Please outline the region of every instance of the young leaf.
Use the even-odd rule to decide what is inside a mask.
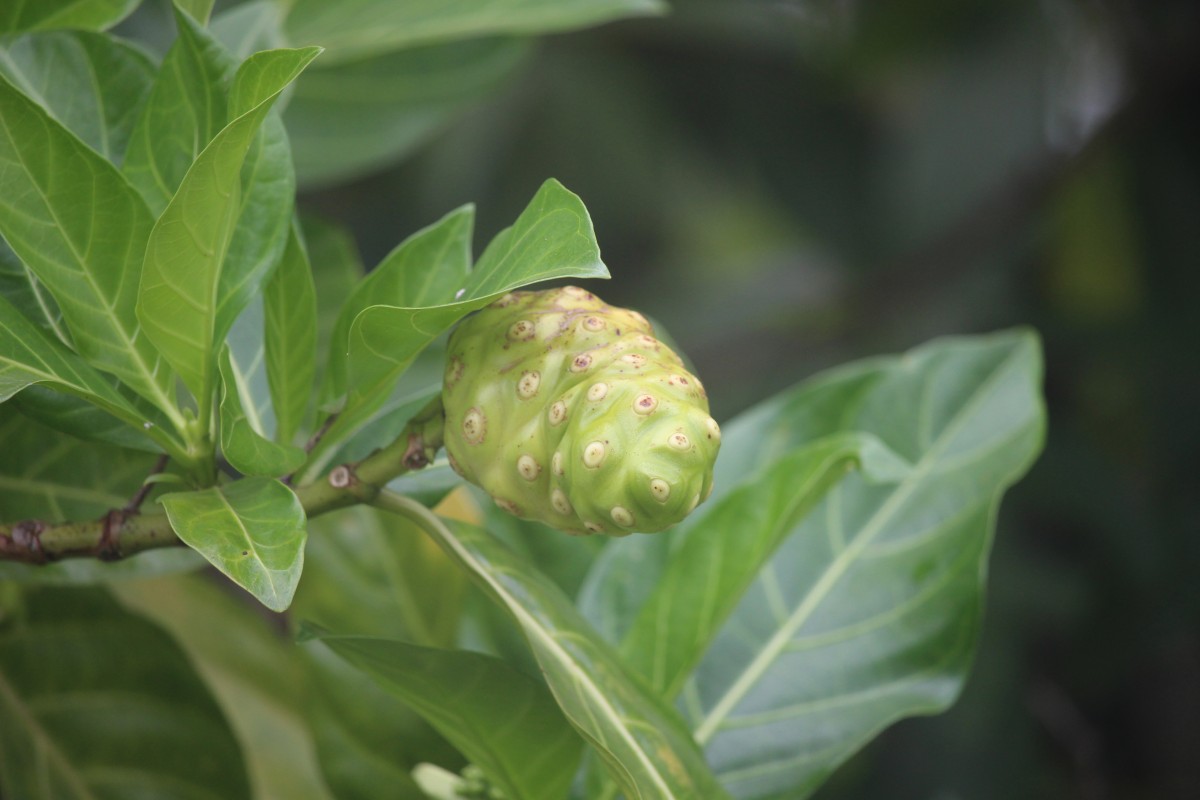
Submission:
[[[886,362],[854,404],[834,411],[841,425],[873,434],[914,465],[901,481],[886,485],[871,484],[853,473],[835,487],[776,553],[729,619],[683,693],[683,704],[721,781],[738,798],[767,798],[786,790],[803,795],[883,726],[906,715],[934,713],[947,707],[959,691],[975,647],[982,604],[984,565],[1002,492],[1026,470],[1040,448],[1045,424],[1038,390],[1041,371],[1039,349],[1033,336],[1021,333],[932,343],[898,361]]]
[[[301,229],[311,265],[317,300],[317,385],[321,386],[327,380],[323,374],[327,359],[325,355],[331,350],[332,333],[342,308],[365,274],[365,270],[351,234],[344,228],[334,223],[307,215],[301,219]]]
[[[317,317],[317,301],[312,272],[298,226],[293,223],[283,258],[265,286],[263,295],[265,320],[264,337],[267,378],[277,423],[274,439],[283,444],[291,444],[304,424],[315,388]]]
[[[102,30],[116,24],[136,8],[141,0],[18,0],[0,5],[0,33],[66,28]]]
[[[147,101],[142,109],[130,139],[122,171],[140,192],[155,216],[160,215],[174,195],[191,165],[205,147],[227,122],[227,89],[238,63],[188,15],[175,11],[177,37],[164,58]]]
[[[323,402],[328,405],[343,397],[347,387],[349,337],[352,324],[359,313],[370,306],[385,305],[415,308],[452,302],[456,292],[465,285],[471,266],[471,241],[474,217],[474,207],[467,204],[408,237],[396,247],[358,284],[340,311],[332,333],[329,364]]]
[[[6,42],[0,60],[0,71],[27,96],[34,99],[52,116],[84,142],[114,164],[120,164],[139,109],[154,80],[155,65],[144,52],[112,36],[77,30],[30,34]]]
[[[580,199],[553,179],[546,181],[513,225],[497,235],[476,264],[457,302],[421,308],[405,308],[389,305],[372,305],[358,314],[350,328],[348,352],[348,396],[345,408],[309,460],[320,464],[320,455],[368,421],[390,393],[394,384],[424,347],[465,315],[482,307],[507,291],[539,281],[563,277],[608,277],[608,271],[601,261],[590,218]]]
[[[360,59],[365,56],[434,42],[478,38],[500,34],[530,34],[574,29],[629,16],[663,13],[665,6],[660,0],[485,0],[481,2],[448,4],[439,0],[410,0],[404,3],[395,3],[388,0],[349,0],[333,5],[320,0],[295,0],[284,23],[288,39],[297,43],[317,43],[330,48],[330,63]]]
[[[306,532],[304,511],[294,493],[279,481],[253,477],[243,479],[223,487],[166,495],[160,499],[175,532],[184,542],[202,554],[208,561],[274,611],[283,611],[289,606],[303,567]]]
[[[39,383],[58,390],[76,395],[137,429],[142,429],[147,420],[111,386],[107,379],[59,342],[50,338],[26,319],[4,297],[0,295],[0,402],[9,399],[12,395],[30,385]],[[146,432],[168,451],[182,454],[183,448],[168,432],[152,424]]]
[[[149,236],[136,311],[149,339],[154,342],[199,402],[201,420],[210,406],[215,379],[216,344],[225,336],[217,321],[222,267],[236,221],[242,164],[265,117],[281,91],[321,51],[314,49],[269,51],[252,56],[240,69],[230,105],[242,114],[226,126],[197,158]]]
[[[377,502],[382,507],[422,521],[422,526],[489,596],[510,613],[524,633],[554,695],[570,722],[601,756],[612,777],[628,797],[679,798],[722,798],[728,796],[713,778],[700,753],[674,712],[625,672],[618,656],[594,633],[559,589],[532,565],[523,561],[485,532],[471,525],[452,523],[452,530],[423,508],[387,492]]]
[[[250,794],[240,751],[225,719],[179,648],[158,627],[119,608],[102,589],[24,589],[15,614],[0,631],[0,792],[4,797],[79,800],[102,797],[173,797],[249,799]]]
[[[545,686],[497,658],[464,650],[446,650],[423,647],[392,639],[332,635],[316,630],[317,639],[416,710],[487,775],[511,800],[558,800],[567,794],[582,747]]]
[[[79,352],[95,366],[111,372],[170,416],[173,422],[182,427],[182,417],[175,407],[171,374],[141,329],[134,311],[141,255],[153,222],[142,200],[111,163],[81,142],[0,76],[0,161],[5,167],[6,191],[0,195],[0,231],[19,257],[56,298]],[[104,198],[102,203],[79,203],[80,196]]]
[[[244,475],[278,477],[291,473],[305,462],[305,451],[293,446],[277,444],[268,437],[260,420],[246,413],[254,408],[253,399],[231,361],[229,347],[225,345],[218,360],[222,383],[220,406],[220,439],[222,453],[232,466]]]
[[[262,71],[248,68],[239,73],[235,59],[207,32],[185,13],[175,13],[179,35],[167,55],[152,94],[144,110],[130,152],[126,170],[156,213],[161,213],[182,182],[193,162],[228,120],[239,113],[237,98],[228,96],[232,91],[252,100],[259,99],[255,88]],[[215,316],[216,331],[226,331],[258,291],[263,279],[278,262],[285,247],[295,188],[289,143],[277,114],[266,116],[242,163],[235,224],[221,264]]]

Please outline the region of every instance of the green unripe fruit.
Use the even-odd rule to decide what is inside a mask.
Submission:
[[[445,444],[453,468],[466,479],[486,490],[503,510],[570,533],[622,535],[665,530],[685,517],[711,493],[713,465],[720,445],[720,430],[709,414],[705,390],[672,350],[653,337],[652,326],[637,312],[610,306],[577,286],[544,291],[510,293],[461,323],[450,339],[444,382]]]

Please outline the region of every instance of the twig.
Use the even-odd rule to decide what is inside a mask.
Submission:
[[[304,447],[305,453],[311,453],[316,446],[336,421],[340,413],[334,413],[329,415],[319,429],[309,438]]]
[[[132,497],[123,510],[128,513],[137,512],[154,486],[150,478],[163,472],[169,460],[168,454],[161,454],[155,465],[136,493]]]
[[[27,520],[0,526],[0,559],[40,565],[66,558],[87,557],[114,560],[152,549],[182,545],[163,512],[139,512],[133,502],[141,503],[146,498],[140,490],[128,506],[110,511],[98,519],[78,522],[49,523],[39,520]],[[416,468],[414,453],[419,453],[427,464],[442,443],[440,409],[431,409],[432,404],[413,418],[395,441],[358,462],[336,466],[325,478],[299,488],[296,492],[308,518],[336,509],[372,501],[388,482]]]

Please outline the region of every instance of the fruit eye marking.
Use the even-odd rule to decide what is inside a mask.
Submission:
[[[607,447],[603,442],[597,441],[593,441],[586,446],[583,453],[582,460],[586,467],[591,468],[597,468],[601,466],[607,453]]]

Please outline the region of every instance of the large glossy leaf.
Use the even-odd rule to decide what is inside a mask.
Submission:
[[[415,709],[489,776],[493,783],[513,800],[559,800],[566,795],[583,742],[576,737],[544,685],[494,657],[468,651],[425,648],[398,640],[319,634],[320,641]]]
[[[150,422],[108,382],[106,378],[58,341],[39,330],[0,295],[0,402],[7,400],[15,393],[33,384],[40,384],[81,398],[138,430]],[[152,424],[146,433],[171,452],[182,453],[182,446],[166,431]]]
[[[228,346],[224,346],[219,361],[219,369],[221,377],[220,422],[220,438],[222,453],[232,466],[243,474],[271,477],[281,477],[292,472],[304,463],[306,454],[299,447],[275,443],[266,431],[262,420],[254,411],[254,401],[249,389],[233,366]]]
[[[264,288],[264,339],[266,374],[277,424],[275,440],[283,444],[291,444],[304,426],[315,390],[317,321],[316,291],[307,253],[297,225],[293,224],[282,260]]]
[[[146,332],[199,401],[202,414],[208,408],[214,384],[216,346],[234,319],[219,320],[223,264],[230,249],[239,210],[240,177],[243,164],[257,133],[278,94],[321,51],[314,49],[266,51],[252,56],[239,70],[231,96],[231,114],[238,114],[198,156],[149,237],[136,310]]]
[[[331,797],[316,768],[313,738],[304,717],[312,695],[300,649],[291,646],[260,614],[215,583],[202,577],[176,576],[169,579],[130,580],[113,583],[110,589],[123,606],[159,625],[181,646],[228,720],[240,745],[255,797],[294,800],[324,800]]]
[[[95,519],[111,509],[124,507],[154,466],[155,456],[106,444],[87,442],[51,430],[18,413],[11,402],[0,407],[0,479],[0,522],[35,519],[55,521]],[[0,561],[0,580],[51,582],[98,582],[131,575],[148,575],[194,568],[203,563],[198,554],[179,548],[153,551],[134,558],[107,563],[94,559],[70,559],[39,566]]]
[[[58,589],[23,590],[14,613],[0,621],[0,792],[6,797],[34,800],[86,800],[125,797],[188,797],[197,800],[226,800],[250,797],[241,754],[224,718],[180,650],[155,626],[120,609],[102,589]]]
[[[471,266],[471,242],[475,209],[469,205],[456,210],[410,236],[394,249],[357,285],[341,310],[332,332],[329,367],[326,373],[327,387],[323,393],[325,403],[332,403],[344,396],[347,388],[349,338],[352,323],[363,310],[376,304],[414,308],[453,302],[455,293],[465,285]]]
[[[0,71],[27,96],[33,99],[65,127],[110,161],[120,164],[141,103],[154,78],[155,66],[145,53],[111,36],[83,31],[73,30],[28,34],[6,42],[0,50]]]
[[[101,30],[116,24],[136,8],[141,0],[9,0],[0,9],[0,33],[65,28]]]
[[[674,698],[719,629],[782,542],[830,488],[858,464],[872,483],[896,483],[910,468],[871,435],[841,434],[825,438],[798,450],[753,475],[752,479],[724,497],[685,532],[678,532],[659,579],[620,648],[627,664],[647,678],[653,690]]]
[[[943,710],[957,696],[976,644],[982,603],[984,567],[1001,492],[1026,470],[1042,443],[1044,419],[1039,393],[1040,361],[1037,343],[1028,333],[935,343],[887,365],[877,382],[839,415],[845,426],[874,433],[915,466],[905,478],[893,485],[872,485],[854,473],[841,482],[783,545],[731,617],[683,693],[683,704],[721,780],[738,798],[777,797],[784,790],[801,797],[883,726],[900,717]]]
[[[279,481],[262,478],[245,478],[224,487],[164,495],[160,500],[178,537],[273,611],[283,611],[289,606],[303,567],[306,532],[304,511],[294,493]]]
[[[575,29],[627,16],[659,13],[666,7],[657,0],[476,0],[472,2],[446,2],[442,0],[410,0],[404,3],[395,3],[388,0],[349,0],[333,5],[320,0],[295,0],[284,24],[289,41],[301,44],[319,44],[330,49],[329,64],[432,42],[469,39],[498,34],[527,34]]]
[[[480,528],[464,524],[442,525],[428,522],[424,527],[477,584],[515,619],[531,648],[558,703],[574,727],[601,757],[610,773],[629,797],[678,798],[719,798],[727,796],[713,778],[695,744],[674,712],[628,674],[615,652],[598,637],[562,592],[548,579]],[[394,495],[380,500],[387,507],[417,516],[405,502],[397,502]]]
[[[350,328],[348,351],[348,394],[346,406],[314,454],[314,459],[368,421],[389,395],[398,379],[426,345],[464,316],[512,289],[534,282],[563,277],[608,277],[607,269],[601,261],[591,221],[580,199],[553,179],[546,181],[513,225],[498,234],[488,246],[453,302],[424,308],[406,308],[389,305],[372,305],[358,314]]]
[[[141,256],[153,222],[140,196],[109,162],[82,142],[0,76],[0,166],[4,167],[6,187],[0,198],[0,231],[19,257],[54,296],[66,320],[76,347],[94,365],[109,371],[182,424],[174,405],[170,373],[141,329],[134,313]],[[103,202],[81,204],[80,197],[104,198]]]
[[[493,38],[420,47],[312,71],[299,82],[284,114],[294,148],[298,178],[306,186],[327,184],[366,173],[401,158],[451,122],[464,108],[510,78],[525,61],[530,49],[528,43],[519,39]]]

